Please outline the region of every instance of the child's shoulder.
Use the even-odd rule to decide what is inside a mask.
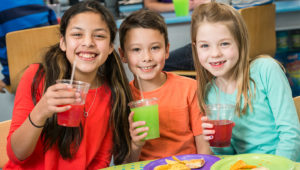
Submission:
[[[24,75],[28,75],[27,74],[31,75],[36,73],[40,65],[41,64],[36,63],[34,64],[30,64],[26,69],[24,73]]]
[[[259,69],[260,70],[265,70],[277,68],[281,68],[281,67],[278,61],[271,57],[260,57],[251,62],[251,68],[255,70]]]
[[[282,65],[278,61],[271,57],[262,57],[254,60],[251,64],[250,72],[251,78],[256,79],[270,79],[270,77],[281,75],[284,75],[285,70]]]

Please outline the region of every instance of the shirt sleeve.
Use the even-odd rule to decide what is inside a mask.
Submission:
[[[198,103],[197,90],[197,86],[196,82],[194,82],[192,87],[189,93],[190,93],[188,97],[189,107],[190,119],[193,135],[196,136],[201,135],[203,130],[201,125],[202,123],[201,118],[203,114],[200,111],[199,105]]]
[[[280,141],[277,146],[276,153],[274,154],[278,155],[283,156],[295,161],[299,157],[300,151],[300,128],[299,121],[294,103],[292,96],[291,89],[285,74],[279,64],[274,61],[276,60],[270,59],[265,59],[264,67],[260,67],[265,70],[261,70],[261,75],[267,90],[267,95],[270,106],[275,120],[276,128],[278,132]]]
[[[110,163],[112,154],[112,131],[113,130],[109,129],[108,130],[106,133],[105,137],[101,146],[98,151],[93,160],[89,166],[88,169],[94,170],[95,169],[99,169],[108,167]]]
[[[12,120],[10,129],[9,134],[7,138],[7,152],[10,160],[18,164],[25,163],[29,158],[29,156],[26,160],[22,161],[18,160],[11,148],[11,136],[15,130],[19,128],[23,123],[30,113],[34,107],[34,104],[32,100],[31,93],[31,84],[33,80],[33,78],[37,70],[38,66],[36,63],[35,65],[31,65],[24,73],[21,79],[17,89],[15,99],[13,111]]]

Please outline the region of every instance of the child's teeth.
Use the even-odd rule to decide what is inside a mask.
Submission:
[[[92,54],[81,54],[80,56],[84,58],[92,58],[96,55]]]
[[[223,62],[214,62],[211,64],[215,65],[219,65],[224,63],[226,61],[221,61]]]

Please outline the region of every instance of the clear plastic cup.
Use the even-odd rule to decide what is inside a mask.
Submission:
[[[208,120],[204,122],[213,124],[213,128],[209,128],[206,130],[215,130],[215,134],[213,135],[213,139],[209,140],[210,146],[215,147],[226,147],[230,146],[231,143],[232,129],[234,125],[233,119],[235,110],[235,106],[234,105],[226,104],[215,104],[211,105],[207,105],[206,109],[205,109]]]
[[[79,126],[84,113],[84,107],[86,96],[88,92],[90,85],[89,83],[78,81],[73,80],[72,82],[72,86],[76,91],[80,93],[81,100],[79,101],[81,102],[76,102],[72,104],[71,105],[71,109],[68,110],[64,112],[61,112],[57,113],[57,121],[58,125],[62,126],[71,127],[77,127]],[[56,83],[70,84],[71,82],[71,80],[67,79],[60,79],[62,80],[57,80]]]
[[[134,111],[133,121],[135,122],[138,121],[144,121],[147,123],[143,126],[140,127],[149,127],[148,133],[144,140],[146,140],[158,138],[160,137],[159,128],[159,116],[158,109],[157,98],[150,98],[148,99],[144,99],[136,101],[133,101],[128,104],[131,109],[131,111]],[[138,134],[140,135],[144,133],[144,132],[140,133]]]

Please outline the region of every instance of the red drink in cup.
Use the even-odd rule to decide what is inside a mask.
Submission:
[[[213,139],[209,140],[210,146],[215,147],[226,147],[230,146],[232,133],[232,129],[234,125],[234,123],[232,120],[234,115],[235,107],[234,105],[224,104],[217,104],[213,105],[207,105],[206,110],[206,116],[210,119],[204,122],[208,123],[213,124],[213,128],[209,128],[206,130],[215,130],[215,134],[213,135]]]
[[[74,127],[78,127],[83,116],[84,109],[84,105],[71,105],[71,109],[68,110],[64,112],[57,113],[57,123],[62,126]]]
[[[77,127],[79,126],[84,113],[84,108],[85,100],[87,93],[89,89],[90,84],[80,81],[72,81],[72,86],[76,91],[80,93],[81,101],[72,104],[70,109],[64,112],[57,113],[57,121],[58,125],[70,127]],[[63,80],[57,80],[56,83],[71,84],[71,80],[61,79]]]
[[[208,128],[208,130],[215,130],[215,132],[219,132],[214,134],[214,138],[210,140],[209,139],[210,146],[217,147],[226,147],[230,146],[231,143],[232,129],[234,125],[234,122],[229,120],[208,120],[207,123],[209,123],[213,124],[213,128]]]

